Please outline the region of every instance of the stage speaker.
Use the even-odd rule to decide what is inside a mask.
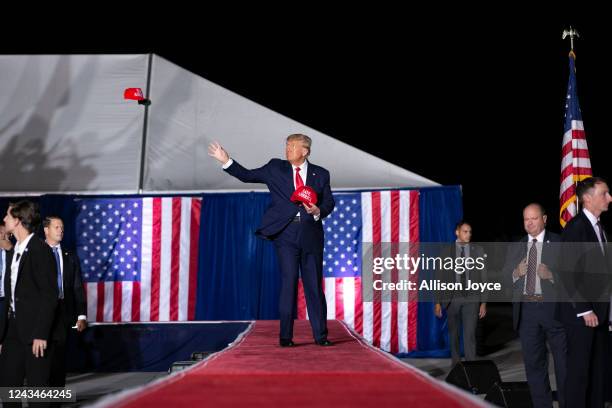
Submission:
[[[184,370],[185,369],[196,363],[197,363],[197,361],[191,360],[189,361],[177,361],[173,363],[172,364],[168,371],[169,374]]]
[[[457,363],[451,370],[446,378],[446,382],[468,391],[474,394],[484,394],[496,383],[501,383],[500,375],[497,367],[492,360],[479,360],[475,361],[465,361]]]
[[[204,360],[206,358],[210,355],[214,353],[215,352],[202,351],[200,352],[193,352],[191,355],[191,360],[198,361]]]
[[[529,389],[527,382],[501,382],[493,385],[491,389],[487,393],[485,400],[493,404],[501,407],[524,408],[529,408],[533,407]]]

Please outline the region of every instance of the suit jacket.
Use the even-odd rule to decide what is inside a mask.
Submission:
[[[436,303],[440,303],[446,310],[455,297],[460,296],[460,292],[454,291],[444,291],[435,295]],[[467,272],[467,277],[471,282],[484,283],[487,281],[487,273],[486,267],[481,270],[474,268]],[[444,283],[452,283],[457,282],[457,273],[451,270],[438,270],[435,277]],[[456,242],[443,244],[440,251],[440,256],[443,260],[448,257],[455,259],[458,255],[456,252]],[[487,297],[487,293],[469,291],[471,292],[461,292],[463,298],[472,302],[486,302]],[[469,257],[474,259],[484,257],[484,249],[476,244],[469,243]]]
[[[53,338],[62,342],[66,338],[66,334],[76,322],[79,315],[86,315],[86,304],[81,274],[80,264],[77,255],[62,248],[63,274],[63,285],[64,295],[62,315],[58,312],[54,323]]]
[[[550,231],[546,231],[544,237],[544,241],[541,247],[540,263],[544,264],[550,269],[553,274],[553,281],[549,280],[540,280],[541,285],[542,295],[546,303],[545,307],[549,310],[550,318],[554,318],[556,306],[555,300],[557,300],[557,289],[561,284],[560,278],[558,274],[559,248],[561,236]],[[520,244],[511,245],[508,249],[503,274],[510,279],[513,271],[519,263],[528,256],[527,247],[527,235],[518,241]],[[513,298],[513,326],[516,331],[519,326],[521,311],[521,299],[524,290],[526,275],[512,283],[513,287],[512,300]]]
[[[584,319],[576,315],[591,310],[597,315],[600,325],[608,325],[610,283],[611,273],[610,255],[601,251],[596,233],[591,223],[585,214],[582,212],[568,222],[562,234],[562,239],[564,247],[560,257],[560,267],[566,296],[570,299],[559,303],[557,310],[558,319],[567,324],[584,326]]]
[[[290,198],[294,191],[294,171],[292,165],[287,160],[272,159],[265,165],[256,169],[248,170],[235,161],[225,171],[244,182],[266,184],[271,194],[271,203],[264,214],[256,234],[266,239],[274,239],[291,221],[299,210],[302,221],[302,244],[304,249],[317,253],[323,253],[323,236],[322,219],[331,213],[335,205],[330,186],[330,176],[328,170],[308,162],[306,185],[312,187],[317,194],[317,205],[321,212],[319,220],[315,221],[313,216],[307,213],[303,207],[292,202]]]
[[[20,340],[26,344],[31,344],[34,339],[48,340],[50,337],[56,309],[58,296],[56,263],[50,248],[46,243],[34,235],[30,240],[21,257],[15,289],[15,311],[18,322]],[[14,250],[7,252],[7,270],[4,281],[5,295],[4,309],[0,314],[0,343],[3,342],[7,330],[7,316],[11,301],[11,271],[10,267],[14,254]]]

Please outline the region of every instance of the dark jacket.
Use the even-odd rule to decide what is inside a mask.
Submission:
[[[556,306],[557,294],[557,289],[561,284],[560,278],[558,274],[559,251],[561,236],[550,231],[546,231],[544,237],[544,241],[541,247],[541,251],[540,262],[546,265],[553,274],[553,280],[540,280],[541,288],[546,308],[551,318],[554,318]],[[504,269],[504,277],[512,278],[512,273],[519,263],[527,257],[527,236],[525,236],[517,242],[509,246]],[[526,275],[513,282],[513,291],[512,295],[513,305],[513,326],[516,331],[518,329],[521,315],[521,299],[524,290]]]
[[[560,268],[566,293],[567,301],[560,302],[557,311],[558,319],[566,324],[584,325],[584,319],[576,315],[592,310],[597,316],[600,325],[607,325],[608,321],[611,272],[610,256],[602,252],[594,228],[585,214],[582,212],[568,222],[562,234],[562,239],[564,247],[560,257]]]
[[[225,171],[244,182],[253,183],[265,183],[271,192],[271,203],[264,214],[256,234],[266,239],[274,239],[291,221],[299,210],[302,221],[302,239],[304,248],[313,252],[322,253],[323,249],[323,235],[322,220],[333,211],[335,205],[330,186],[330,176],[328,170],[308,162],[306,185],[312,187],[317,194],[317,205],[321,212],[319,220],[315,221],[313,216],[308,214],[303,207],[291,202],[290,198],[294,191],[294,171],[292,165],[287,160],[272,159],[265,165],[256,169],[248,170],[235,161]]]
[[[18,322],[20,340],[24,343],[29,344],[35,339],[49,340],[57,305],[58,293],[56,263],[50,248],[46,243],[34,235],[30,240],[21,257],[15,289],[15,311]],[[7,324],[7,315],[11,300],[11,265],[14,254],[14,250],[7,252],[7,267],[4,280],[5,296],[4,309],[0,314],[0,343],[2,343],[6,334]]]
[[[62,305],[58,310],[54,324],[54,331],[53,338],[62,341],[66,339],[66,334],[72,326],[74,326],[79,315],[87,315],[86,304],[84,289],[82,282],[80,264],[77,256],[71,252],[62,249],[63,273],[63,281],[64,297]]]
[[[474,302],[486,302],[488,293],[479,291],[463,291],[451,290],[445,291],[435,292],[435,299],[436,303],[440,303],[443,308],[447,309],[455,297],[460,296],[469,301]],[[487,283],[487,270],[486,267],[482,269],[474,268],[467,272],[467,277],[471,282],[480,283]],[[440,251],[440,257],[443,261],[447,258],[455,259],[458,255],[456,251],[457,242],[441,244]],[[456,283],[458,278],[457,274],[454,270],[438,269],[435,277],[443,283]],[[475,260],[478,258],[485,259],[485,254],[484,249],[480,246],[469,242],[469,257]]]

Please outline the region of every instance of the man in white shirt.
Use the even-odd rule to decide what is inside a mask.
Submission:
[[[26,379],[28,386],[48,386],[50,373],[50,355],[53,351],[50,337],[58,299],[58,291],[56,281],[57,272],[51,249],[33,233],[40,224],[40,215],[37,204],[24,200],[10,205],[4,218],[6,231],[13,234],[17,241],[14,250],[10,252],[7,263],[10,267],[4,281],[5,303],[0,315],[0,387],[22,387]]]
[[[565,407],[564,390],[566,374],[566,358],[567,348],[565,328],[562,323],[555,319],[558,280],[554,277],[553,272],[558,266],[559,235],[546,230],[547,217],[544,209],[540,204],[532,203],[525,207],[523,211],[524,230],[527,234],[518,243],[509,246],[504,273],[512,275],[513,287],[513,328],[519,332],[525,369],[534,408],[550,408],[553,404],[551,387],[548,371],[548,344],[554,360],[557,395],[560,407]]]
[[[566,402],[568,407],[604,407],[606,389],[605,370],[607,351],[610,299],[610,284],[612,271],[606,233],[599,220],[600,215],[608,209],[609,204],[612,200],[607,183],[600,177],[591,177],[578,183],[576,193],[581,203],[582,211],[567,223],[562,235],[563,247],[561,254],[561,267],[564,286],[569,298],[558,305],[558,317],[566,329],[568,350],[567,357]]]
[[[265,213],[256,234],[262,238],[272,240],[275,246],[280,266],[281,282],[279,305],[280,324],[279,343],[280,347],[293,347],[293,329],[298,277],[302,276],[309,319],[315,343],[321,346],[329,346],[333,343],[328,339],[326,302],[322,284],[323,241],[324,235],[322,220],[333,211],[335,204],[330,185],[330,175],[327,170],[308,161],[311,151],[311,138],[301,134],[294,134],[287,137],[285,151],[287,160],[273,159],[258,169],[246,169],[235,160],[217,143],[212,143],[209,147],[209,155],[219,161],[227,173],[244,182],[266,184],[270,190],[272,203]],[[291,201],[292,193],[305,186],[309,187],[317,193],[317,202],[309,204],[297,204]]]

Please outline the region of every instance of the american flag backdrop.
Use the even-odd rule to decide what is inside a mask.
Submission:
[[[86,289],[88,320],[98,322],[169,321],[193,320],[195,316],[199,231],[201,203],[200,198],[184,197],[142,197],[138,198],[127,198],[79,199],[76,221],[77,252],[81,262],[82,275]]]
[[[375,346],[392,353],[405,353],[415,349],[417,345],[417,298],[408,298],[406,292],[398,292],[392,301],[382,301],[376,297],[371,301],[364,301],[362,295],[362,246],[383,243],[395,243],[395,245],[374,246],[374,251],[384,249],[390,253],[373,254],[376,256],[395,256],[399,243],[417,243],[419,239],[419,191],[395,191],[387,191],[340,194],[335,194],[336,208],[324,221],[325,242],[323,272],[328,319],[341,319]],[[298,289],[298,319],[308,319],[302,283]],[[393,279],[403,279],[418,280],[418,274],[403,276],[404,271],[400,271]]]
[[[566,106],[564,132],[562,144],[561,174],[560,181],[560,222],[562,227],[577,214],[576,195],[575,183],[592,176],[592,171],[589,152],[588,148],[578,99],[575,66],[575,55],[572,50],[569,55],[569,77],[566,101]]]

